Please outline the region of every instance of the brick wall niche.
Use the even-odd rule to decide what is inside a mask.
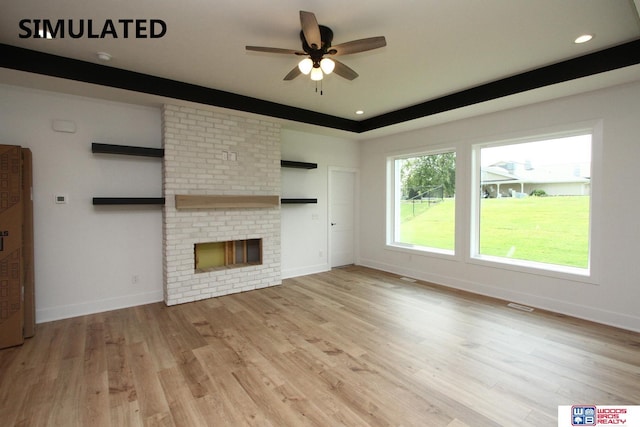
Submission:
[[[163,259],[165,304],[172,305],[281,284],[280,261],[280,206],[271,204],[263,207],[219,207],[209,208],[176,206],[176,196],[240,196],[271,196],[280,194],[280,126],[272,122],[194,108],[167,104],[163,108],[163,140],[165,153],[163,163],[163,189],[166,202],[163,211]],[[194,268],[194,252],[196,245],[229,241],[260,241],[261,262],[249,262],[238,268]]]
[[[262,263],[262,239],[245,239],[232,241],[218,242],[196,243],[194,246],[194,268],[196,273],[202,273],[224,268],[237,268],[252,265],[258,265]]]

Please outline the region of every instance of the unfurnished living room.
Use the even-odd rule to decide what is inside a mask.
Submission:
[[[331,1],[65,1],[9,0],[0,17],[0,421],[7,426],[500,426],[559,426],[640,425],[640,234],[638,186],[640,179],[640,0],[462,0],[431,2]]]

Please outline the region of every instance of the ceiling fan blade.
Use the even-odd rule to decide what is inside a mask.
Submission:
[[[330,48],[329,52],[330,54],[333,50],[337,51],[333,54],[337,56],[362,52],[379,48],[386,46],[386,40],[384,36],[377,36],[379,37],[374,37],[356,40],[348,42],[333,46]]]
[[[298,67],[297,65],[296,67],[289,72],[284,78],[285,81],[292,80],[302,73],[301,72]]]
[[[338,61],[334,59],[335,65],[333,72],[338,75],[344,78],[349,80],[353,80],[359,76],[357,72],[356,72],[352,69],[341,62]]]
[[[298,50],[278,48],[269,47],[253,46],[245,46],[246,50],[251,51],[263,52],[272,53],[285,54],[306,55],[306,53]]]
[[[314,49],[320,49],[322,44],[320,30],[317,20],[314,13],[310,12],[300,11],[300,18],[302,30],[306,41],[309,46]]]

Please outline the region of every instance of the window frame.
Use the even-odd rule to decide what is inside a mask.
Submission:
[[[547,276],[576,281],[597,284],[600,268],[598,263],[600,242],[599,236],[600,210],[596,201],[601,199],[601,185],[602,133],[602,120],[592,122],[578,123],[550,129],[528,131],[522,133],[473,142],[470,148],[471,162],[470,203],[468,245],[467,262],[472,264]],[[569,137],[582,135],[591,134],[591,174],[589,207],[590,211],[589,232],[589,246],[588,265],[586,269],[575,267],[551,264],[540,262],[507,258],[480,254],[480,215],[481,193],[481,175],[480,152],[482,148],[501,146]]]
[[[386,159],[387,163],[387,198],[386,205],[387,211],[386,226],[385,247],[390,250],[407,253],[411,255],[425,255],[450,259],[461,259],[460,251],[458,250],[459,218],[458,212],[459,208],[456,198],[458,194],[457,187],[459,184],[459,149],[451,146],[433,147],[434,146],[421,149],[416,149],[388,154]],[[400,199],[396,197],[401,191],[400,170],[396,168],[396,161],[399,160],[432,155],[443,154],[446,153],[454,153],[456,159],[455,163],[456,177],[456,192],[454,211],[455,211],[454,222],[454,249],[452,250],[416,245],[408,243],[399,242],[397,237],[399,237],[400,205],[395,201]]]

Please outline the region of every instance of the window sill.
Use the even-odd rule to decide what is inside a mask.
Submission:
[[[497,257],[482,255],[477,255],[469,258],[468,263],[477,265],[537,275],[590,284],[595,285],[599,285],[591,269],[585,269],[560,265],[548,264],[522,260]]]
[[[413,255],[426,256],[440,258],[450,260],[454,259],[459,258],[454,251],[442,249],[425,247],[408,244],[392,243],[388,243],[385,249],[394,251],[407,253]]]

